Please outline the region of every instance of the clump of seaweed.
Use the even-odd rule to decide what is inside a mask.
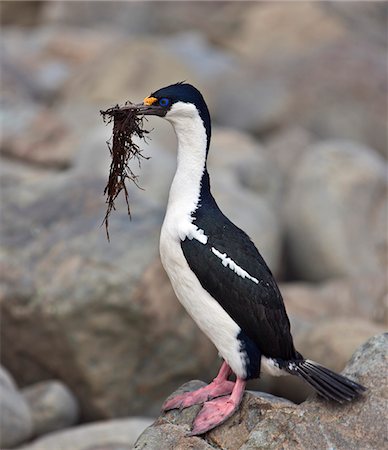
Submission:
[[[138,183],[138,177],[129,166],[131,160],[136,159],[140,168],[142,159],[150,159],[144,156],[139,146],[133,142],[133,138],[137,137],[144,140],[149,132],[143,128],[144,116],[139,115],[135,105],[130,102],[126,102],[124,107],[117,105],[104,111],[99,111],[105,123],[110,124],[113,120],[113,131],[111,139],[106,141],[112,158],[108,180],[103,193],[106,197],[107,210],[103,222],[105,226],[108,241],[110,240],[109,231],[109,217],[112,210],[116,210],[115,201],[120,193],[123,192],[125,197],[129,217],[131,217],[131,213],[129,201],[129,196],[126,181],[133,182],[137,187],[141,189]]]

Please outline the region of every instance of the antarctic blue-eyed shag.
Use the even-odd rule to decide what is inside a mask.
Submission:
[[[162,406],[164,410],[187,407],[196,404],[204,404],[193,424],[192,435],[202,434],[222,423],[237,410],[242,398],[247,380],[259,377],[262,371],[275,376],[284,375],[294,375],[302,378],[325,399],[340,402],[353,400],[365,390],[363,386],[312,361],[304,359],[295,349],[290,329],[290,324],[279,289],[271,272],[259,252],[246,233],[233,224],[221,211],[211,193],[207,162],[211,136],[211,121],[207,106],[200,92],[189,83],[177,83],[155,91],[140,105],[133,105],[138,115],[157,115],[168,120],[174,128],[178,142],[177,169],[171,186],[167,209],[160,236],[160,251],[162,263],[170,279],[177,297],[192,318],[218,349],[223,361],[219,374],[210,384],[196,391],[173,397]],[[233,372],[237,381],[228,380]]]

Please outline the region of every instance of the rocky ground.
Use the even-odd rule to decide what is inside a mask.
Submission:
[[[140,436],[135,445],[135,450],[168,449],[196,449],[200,450],[221,449],[229,450],[280,449],[296,449],[305,450],[329,448],[344,450],[351,448],[362,448],[368,450],[386,448],[388,436],[387,431],[381,418],[386,416],[386,397],[388,386],[386,374],[388,367],[388,334],[382,334],[369,340],[357,350],[343,372],[343,374],[368,386],[368,392],[361,398],[350,405],[334,405],[316,397],[311,398],[300,405],[294,404],[286,400],[256,392],[246,393],[239,411],[222,425],[200,437],[191,437],[187,436],[193,422],[201,406],[193,406],[182,411],[174,410],[162,415]],[[201,386],[201,382],[192,382],[182,386],[181,391],[190,391]]]
[[[138,170],[144,191],[131,189],[132,218],[129,222],[123,202],[110,220],[110,243],[101,224],[106,209],[102,193],[108,176],[109,154],[105,143],[111,130],[103,125],[99,110],[127,100],[138,101],[158,87],[185,79],[202,89],[215,122],[209,164],[214,194],[225,213],[250,234],[280,282],[297,347],[305,355],[341,372],[357,347],[385,330],[388,322],[387,264],[386,55],[384,4],[362,2],[349,8],[338,3],[246,3],[243,8],[237,2],[159,4],[145,3],[26,2],[15,11],[15,2],[2,2],[1,57],[2,83],[0,155],[1,209],[0,284],[2,360],[0,383],[2,407],[8,414],[1,414],[1,448],[11,448],[38,438],[24,447],[36,450],[130,448],[142,430],[156,417],[166,396],[190,379],[210,380],[219,366],[215,349],[179,306],[158,258],[158,237],[175,163],[175,139],[169,126],[159,119],[149,119],[152,139],[144,151],[152,158]],[[240,419],[249,424],[235,435],[242,449],[279,439],[290,447],[290,425],[284,428],[288,413],[292,424],[299,417],[301,429],[310,434],[307,418],[339,449],[349,437],[341,431],[335,436],[326,430],[337,410],[323,424],[317,418],[325,408],[316,399],[298,406],[247,395],[241,414],[206,440],[186,441],[195,448],[233,448],[232,431]],[[173,442],[180,442],[194,412],[172,413],[161,418],[138,440],[138,449],[161,438],[166,421],[171,421]],[[297,380],[263,379],[250,385],[254,391],[265,391],[300,404],[311,393]],[[366,346],[346,372],[377,386],[355,363],[370,354]],[[368,433],[354,421],[349,426],[359,437]],[[256,421],[259,408],[269,411],[264,423]],[[308,448],[308,443],[295,433],[299,448]],[[384,341],[371,341],[378,355]],[[349,413],[362,416],[359,403]],[[273,417],[277,428],[263,428]],[[378,391],[364,403],[373,406]]]

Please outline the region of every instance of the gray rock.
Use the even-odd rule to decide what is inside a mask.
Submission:
[[[0,367],[0,401],[1,405],[0,424],[0,446],[3,448],[10,447],[14,447],[26,441],[32,434],[32,421],[29,408],[22,396],[18,391],[14,382],[10,374],[2,367]]]
[[[256,397],[267,400],[273,403],[280,403],[284,404],[293,405],[294,403],[287,399],[280,397],[278,397],[269,393],[265,392],[255,391],[249,390],[248,393],[253,396]]]
[[[80,402],[82,414],[89,419],[158,411],[163,395],[187,379],[190,373],[207,377],[217,369],[212,366],[216,358],[215,349],[180,306],[158,261],[158,242],[163,213],[156,200],[144,197],[142,192],[131,191],[132,221],[127,217],[125,205],[120,203],[110,222],[111,242],[107,242],[104,229],[100,227],[105,209],[102,193],[107,178],[92,174],[87,175],[85,170],[47,176],[43,180],[14,184],[11,176],[3,182],[2,256],[3,260],[1,303],[2,309],[1,328],[4,351],[2,356],[21,384],[28,385],[40,380],[58,377],[73,391]],[[102,141],[96,151],[107,152]]]
[[[386,126],[387,118],[386,101],[386,68],[384,63],[386,50],[385,18],[384,5],[357,5],[360,12],[349,3],[337,6],[315,4],[311,2],[285,5],[276,2],[268,3],[253,3],[235,16],[234,26],[226,27],[221,41],[223,45],[240,55],[243,62],[239,64],[241,78],[248,78],[245,83],[231,82],[227,89],[223,89],[218,111],[223,116],[239,124],[243,116],[243,126],[256,133],[273,133],[285,126],[302,126],[323,138],[351,139],[366,144],[385,154],[387,146]],[[377,35],[381,43],[369,38]],[[245,73],[255,74],[250,81]],[[338,16],[347,17],[347,21],[339,20]],[[332,14],[331,10],[338,11],[338,15]],[[222,112],[222,106],[229,108]],[[249,113],[245,115],[244,106]]]
[[[350,5],[334,1],[329,1],[318,5],[327,11],[332,14],[343,20],[350,31],[354,33],[355,31],[365,33],[365,36],[369,39],[373,39],[382,46],[386,47],[387,42],[386,37],[386,26],[388,18],[388,10],[384,3],[376,2],[360,2],[355,4],[350,7]]]
[[[298,332],[308,330],[318,322],[330,322],[333,318],[354,319],[362,319],[382,325],[387,325],[388,310],[384,300],[388,290],[385,271],[374,274],[331,280],[318,284],[314,283],[292,282],[280,284],[280,288],[294,330]]]
[[[352,318],[351,321],[348,317],[340,318],[333,317],[329,320],[316,323],[314,327],[301,333],[298,333],[295,340],[296,347],[304,357],[318,362],[338,372],[343,370],[347,362],[356,349],[358,347],[369,338],[384,332],[386,327],[372,322],[368,320]]]
[[[340,450],[346,450],[350,448],[364,448],[369,450],[384,448],[387,438],[386,422],[387,416],[385,396],[388,387],[386,374],[387,368],[388,334],[383,334],[370,339],[356,351],[343,373],[347,376],[362,383],[369,389],[360,399],[349,404],[339,405],[314,397],[299,405],[276,401],[271,398],[253,395],[246,393],[239,411],[223,424],[200,437],[188,437],[187,434],[201,406],[193,406],[182,411],[174,410],[161,415],[152,426],[146,429],[135,444],[135,449],[156,450],[162,448],[197,449],[220,448],[227,450],[263,448],[267,449],[294,448],[309,450],[313,448],[334,448]],[[181,390],[193,390],[201,386],[201,382],[192,382],[184,386]]]
[[[211,151],[209,155],[208,167],[212,185],[212,192],[222,210],[233,222],[247,233],[259,249],[268,264],[275,273],[279,273],[281,257],[281,238],[282,228],[279,220],[281,175],[264,150],[255,140],[245,133],[226,128],[216,128],[213,133]],[[236,148],[240,157],[236,158]]]
[[[113,104],[130,100],[134,102],[139,102],[148,94],[161,86],[166,85],[189,78],[194,84],[198,78],[190,70],[182,60],[166,47],[164,40],[160,38],[145,37],[136,39],[136,45],[133,45],[133,41],[119,35],[115,35],[115,42],[103,58],[95,58],[93,62],[81,68],[77,74],[68,84],[66,90],[67,101],[72,103],[76,97],[83,103],[90,103],[95,105],[96,110],[108,108]]]
[[[22,394],[30,408],[33,424],[34,436],[38,436],[75,425],[78,421],[79,415],[79,408],[77,400],[74,395],[62,382],[54,380],[40,382],[23,389]]]
[[[139,417],[130,417],[132,418],[118,419],[79,426],[70,429],[65,431],[59,431],[51,433],[34,441],[30,444],[19,448],[19,450],[131,450],[135,441],[145,428],[154,422],[152,419]]]
[[[296,276],[310,280],[322,280],[332,277],[348,276],[378,272],[384,263],[387,246],[387,240],[381,232],[384,226],[384,215],[387,191],[386,164],[380,156],[370,149],[349,141],[328,141],[315,146],[302,159],[290,183],[289,192],[285,200],[287,246],[292,267]]]
[[[265,149],[271,161],[273,161],[277,168],[281,171],[284,189],[288,189],[288,181],[294,171],[299,165],[300,161],[304,155],[313,145],[316,139],[314,135],[304,128],[296,126],[290,126],[282,129],[270,136],[265,142]]]
[[[4,367],[0,365],[0,386],[6,389],[11,390],[17,390],[16,384],[11,375]]]
[[[110,161],[104,144],[109,135],[109,128],[91,128],[89,136],[83,138],[72,170],[61,174],[46,174],[44,178],[16,177],[14,169],[3,179],[4,213],[2,320],[2,334],[5,344],[4,359],[24,385],[57,376],[77,395],[84,417],[93,418],[142,413],[157,414],[163,396],[192,375],[208,377],[216,371],[216,350],[181,308],[158,261],[158,239],[170,182],[174,172],[176,160],[174,137],[170,127],[159,120],[157,130],[144,152],[153,159],[144,162],[138,171],[141,185],[146,191],[130,190],[133,221],[128,220],[125,206],[120,202],[110,221],[111,242],[107,244],[103,228],[99,229],[105,208],[101,194],[106,181]],[[280,230],[277,219],[276,192],[272,183],[277,176],[258,144],[243,133],[215,128],[212,159],[209,163],[215,195],[222,209],[255,240],[273,270],[277,271],[280,258]],[[258,184],[255,179],[255,172],[273,174]],[[238,144],[242,159],[236,165],[234,151]],[[92,160],[94,173],[89,173]]]
[[[215,97],[213,112],[215,117],[222,125],[256,133],[258,134],[267,132],[285,122],[287,114],[289,113],[292,98],[291,93],[284,79],[273,75],[267,78],[263,77],[259,79],[250,73],[229,71],[217,82],[213,89],[213,97]]]

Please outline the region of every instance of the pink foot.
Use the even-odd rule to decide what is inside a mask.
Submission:
[[[191,436],[203,434],[221,424],[234,414],[239,407],[243,396],[246,382],[240,379],[237,379],[235,386],[231,395],[206,402],[194,421],[193,428],[189,435]]]
[[[162,411],[165,411],[177,408],[182,409],[197,404],[201,404],[211,399],[230,394],[234,387],[234,383],[227,380],[231,373],[231,370],[227,363],[224,361],[216,378],[209,385],[195,391],[176,396],[165,402],[162,407]]]
[[[177,408],[182,409],[192,406],[192,405],[201,404],[211,399],[212,399],[230,394],[232,391],[235,383],[230,381],[225,380],[223,381],[214,381],[208,385],[193,392],[188,392],[184,394],[178,395],[168,400],[163,404],[162,409],[164,411],[166,411]]]

